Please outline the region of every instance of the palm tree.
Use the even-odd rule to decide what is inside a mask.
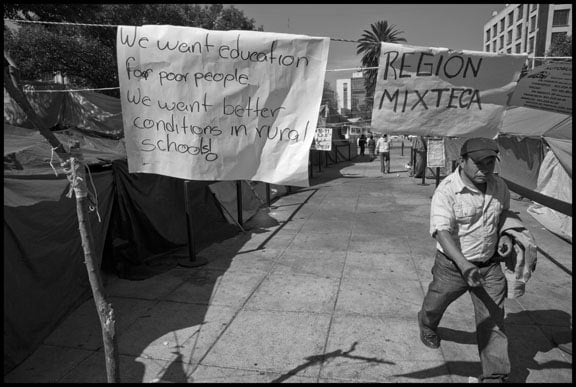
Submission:
[[[363,55],[361,60],[362,66],[366,68],[378,67],[380,54],[381,42],[397,43],[398,42],[406,42],[405,38],[398,36],[404,31],[398,31],[394,25],[389,25],[387,21],[379,21],[371,25],[371,30],[364,30],[357,46],[357,54]],[[373,99],[376,83],[377,73],[377,69],[362,70],[364,74],[366,93],[366,101],[372,106]]]

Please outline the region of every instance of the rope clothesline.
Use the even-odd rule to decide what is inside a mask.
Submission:
[[[58,22],[38,21],[4,18],[4,21],[8,21],[16,23],[48,24],[51,25],[69,25],[74,26],[97,27],[115,28],[120,27],[120,25],[104,24],[79,23],[65,22]],[[25,90],[26,93],[52,93],[65,92],[88,91],[115,90],[120,88],[118,87],[109,87],[107,88],[79,89],[75,90],[68,89],[64,90]],[[378,67],[356,67],[354,68],[332,69],[326,69],[325,72],[352,71],[363,71],[367,70],[378,69]],[[529,57],[526,59],[570,59],[573,57],[537,57]],[[338,41],[354,43],[360,43],[359,41],[353,40],[334,38],[328,37],[332,41]]]

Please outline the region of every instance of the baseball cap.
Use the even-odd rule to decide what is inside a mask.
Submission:
[[[462,156],[467,155],[475,161],[479,161],[485,158],[489,157],[498,156],[499,149],[497,144],[494,140],[487,138],[471,138],[466,140],[462,146],[460,154]]]

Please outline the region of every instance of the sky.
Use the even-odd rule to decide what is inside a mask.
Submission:
[[[265,32],[289,33],[349,40],[359,40],[364,30],[370,29],[371,24],[381,20],[396,26],[410,45],[430,47],[442,47],[460,50],[482,51],[483,26],[491,17],[493,11],[501,11],[505,4],[319,4],[227,4],[243,11],[246,17],[254,19],[256,26],[262,26]],[[356,68],[360,66],[361,57],[356,54],[356,43],[331,41],[325,79],[335,88],[337,79],[351,77],[352,71],[329,71],[331,70]]]

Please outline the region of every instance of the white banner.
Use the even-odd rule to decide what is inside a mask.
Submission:
[[[520,79],[510,101],[510,105],[537,109],[572,115],[572,62],[551,62],[528,71],[528,74]]]
[[[129,172],[151,173],[192,180],[250,180],[282,185],[308,186],[308,157],[317,124],[330,39],[309,36],[248,31],[215,31],[189,27],[146,25],[141,27],[119,26],[117,37],[117,52],[121,99]]]
[[[314,139],[311,148],[312,150],[331,151],[332,139],[332,128],[316,128]]]
[[[372,126],[375,130],[390,134],[406,134],[427,136],[474,137],[494,137],[501,127],[503,114],[509,98],[515,87],[527,55],[509,55],[470,51],[455,51],[444,48],[430,48],[381,42],[381,50],[376,88],[374,98]]]

